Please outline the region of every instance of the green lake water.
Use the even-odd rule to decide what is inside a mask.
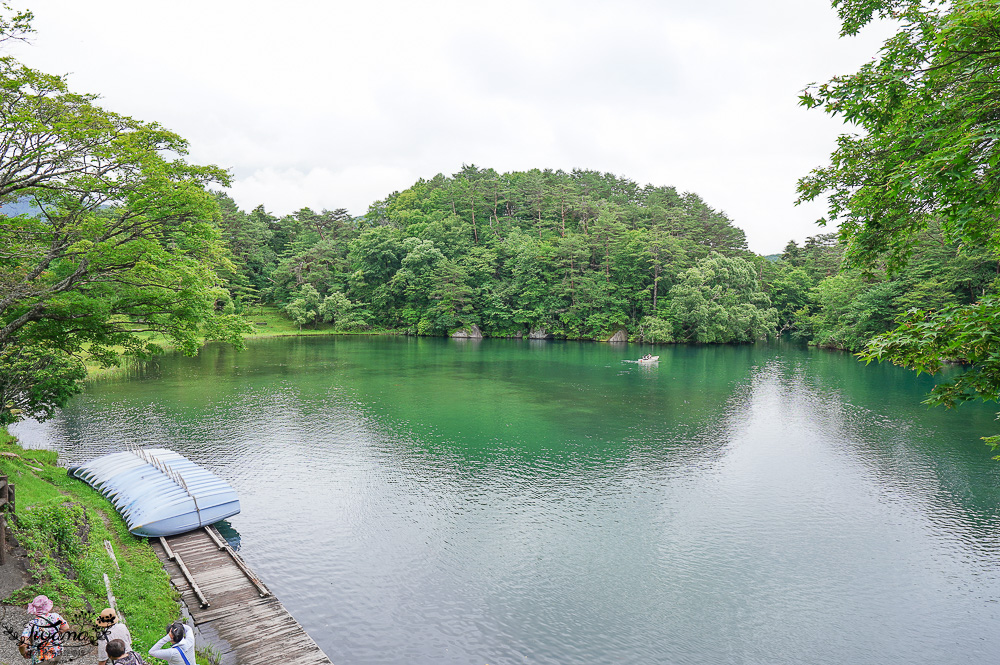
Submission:
[[[606,663],[740,664],[997,663],[1000,656],[1000,465],[977,437],[1000,431],[993,408],[972,404],[951,412],[919,404],[931,381],[891,366],[863,366],[848,355],[781,345],[730,347],[656,347],[661,362],[648,368],[629,361],[651,350],[649,346],[525,341],[315,337],[255,341],[242,353],[211,345],[197,358],[168,356],[124,379],[95,382],[51,422],[13,427],[26,445],[58,449],[65,465],[133,445],[170,447],[221,475],[237,488],[244,511],[230,520],[227,536],[240,541],[241,553],[337,665],[401,663],[592,665]]]

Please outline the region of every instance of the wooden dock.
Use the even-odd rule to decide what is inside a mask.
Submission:
[[[221,651],[223,665],[333,665],[330,660],[300,625],[225,541],[213,526],[166,538],[151,539],[151,543],[186,605],[201,636]]]

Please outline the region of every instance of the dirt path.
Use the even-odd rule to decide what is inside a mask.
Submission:
[[[19,605],[0,604],[0,665],[24,665],[29,662],[21,656],[17,648],[17,640],[29,619],[25,606]],[[0,598],[6,598],[29,583],[31,579],[27,569],[26,552],[19,546],[8,547],[5,565],[0,566]],[[92,660],[96,663],[96,647],[89,644],[66,646],[61,663],[67,663],[89,656],[93,656]],[[55,611],[60,611],[56,606]]]

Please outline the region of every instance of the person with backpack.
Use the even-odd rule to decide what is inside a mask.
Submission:
[[[98,665],[106,665],[108,657],[106,649],[109,642],[116,639],[123,641],[126,653],[132,650],[132,641],[130,632],[125,624],[119,620],[116,611],[112,608],[104,608],[96,622],[97,628],[97,657]]]
[[[150,656],[164,660],[171,665],[195,665],[195,643],[193,629],[189,626],[180,622],[174,622],[167,627],[167,635],[160,639],[149,651]],[[171,643],[165,648],[161,648],[169,641]]]
[[[120,639],[113,639],[107,642],[106,651],[107,657],[113,665],[147,665],[139,654],[134,651],[127,649],[124,641]]]
[[[21,635],[18,645],[18,649],[24,658],[30,658],[33,665],[44,662],[48,665],[54,665],[59,662],[63,649],[61,641],[62,634],[69,630],[69,625],[59,614],[52,611],[53,605],[52,601],[43,595],[39,595],[27,606],[27,612],[34,617],[26,625]]]

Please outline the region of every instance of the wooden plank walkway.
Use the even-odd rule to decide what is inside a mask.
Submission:
[[[333,665],[330,660],[294,618],[254,575],[238,555],[232,551],[213,527],[165,538],[167,548],[163,546],[163,539],[151,539],[151,543],[187,607],[200,634],[222,652],[222,665]],[[172,558],[168,550],[178,555],[194,580],[194,587],[186,579],[176,558]],[[205,607],[196,592],[200,593],[209,604]]]

